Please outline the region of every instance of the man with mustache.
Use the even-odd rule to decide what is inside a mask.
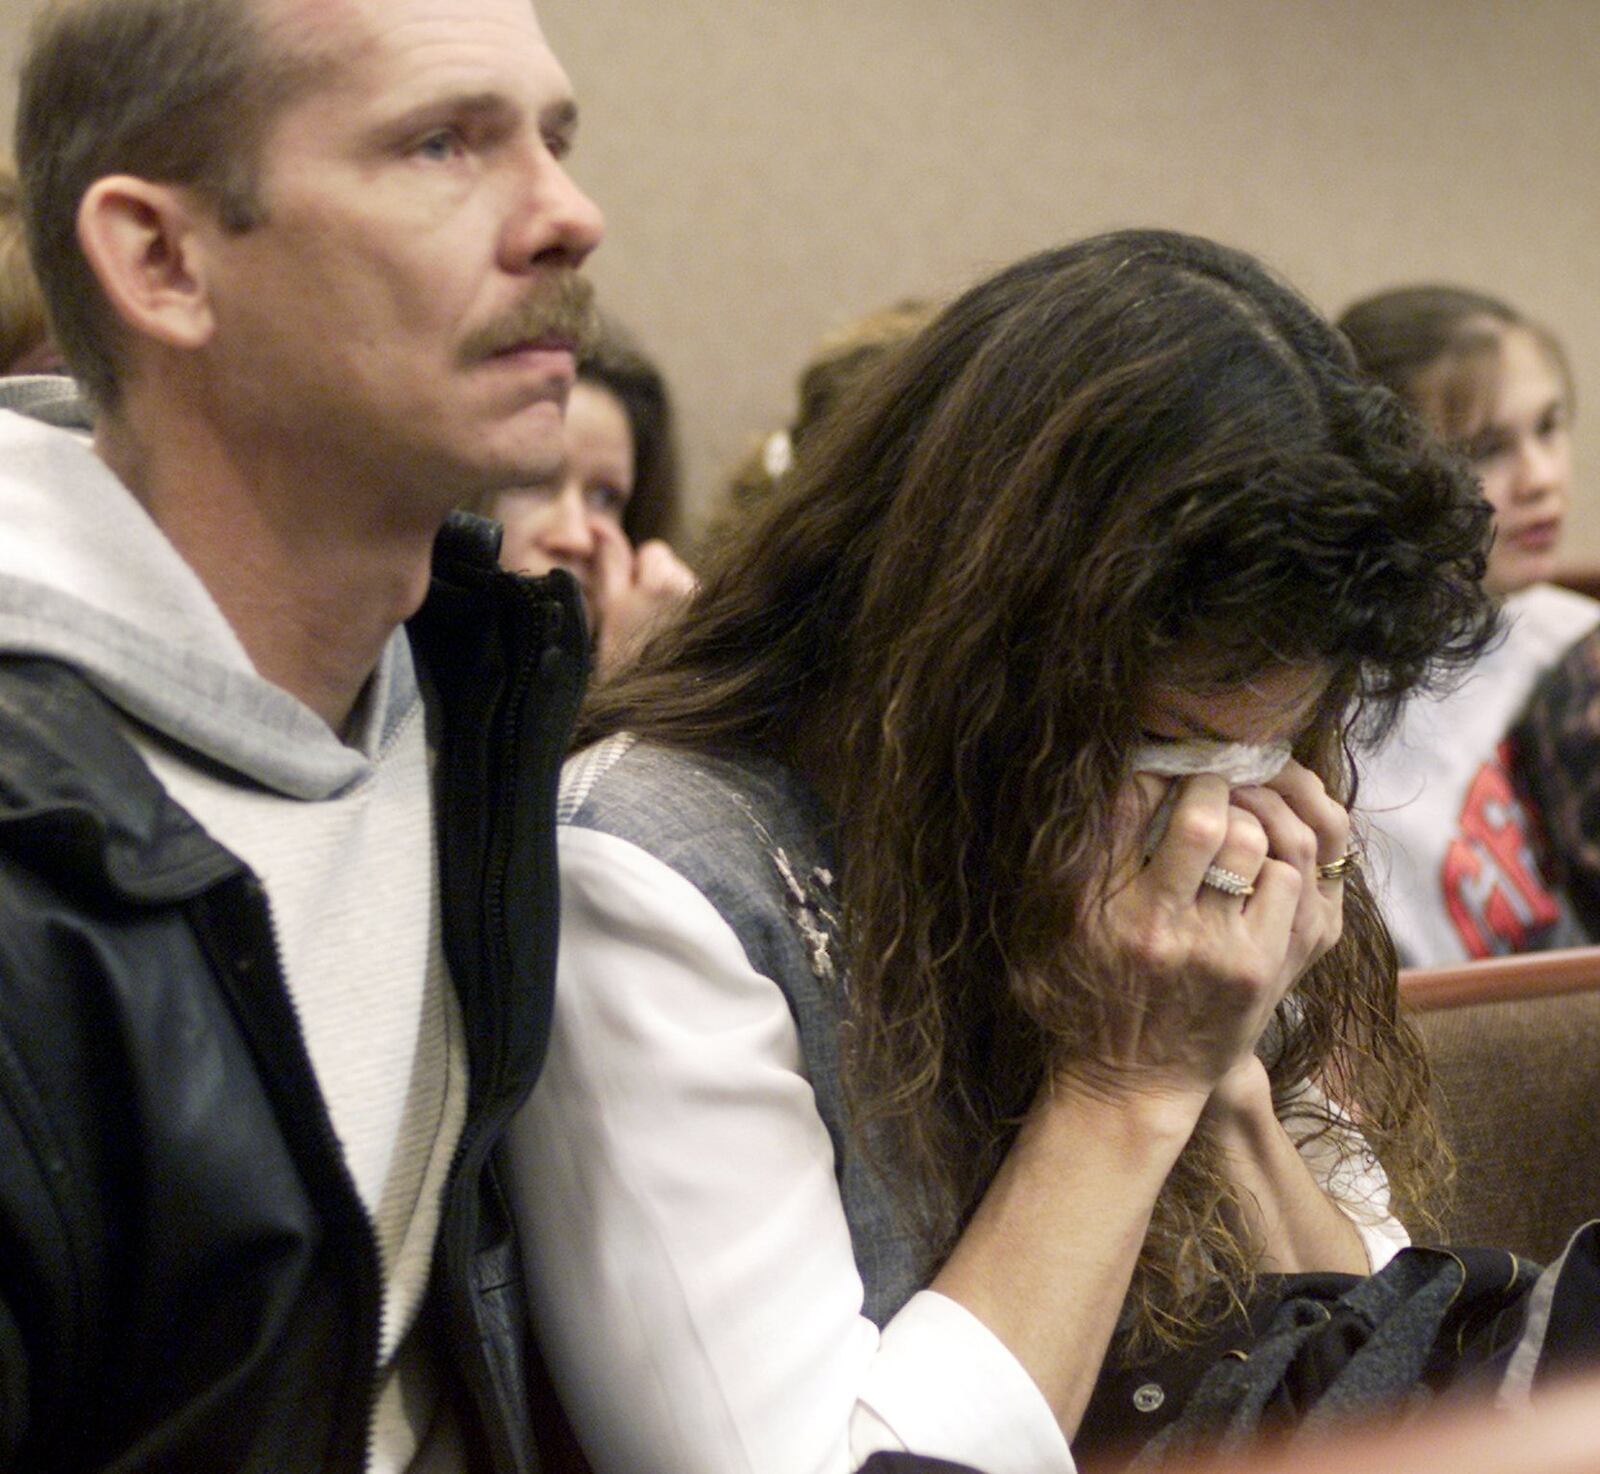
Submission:
[[[446,521],[449,509],[548,472],[590,309],[577,269],[601,237],[600,215],[565,172],[576,108],[527,0],[60,0],[42,19],[23,70],[17,140],[33,254],[82,404],[66,380],[22,380],[0,418],[0,1341],[0,1470],[512,1471],[538,1467],[525,1398],[525,1313],[495,1165],[500,1128],[530,1088],[544,1052],[554,952],[553,786],[586,661],[579,603],[565,575],[534,583],[497,572],[489,525]]]

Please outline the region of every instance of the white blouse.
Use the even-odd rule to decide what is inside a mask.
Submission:
[[[592,830],[561,828],[561,947],[552,1045],[540,1082],[511,1133],[515,1202],[538,1333],[561,1399],[598,1474],[845,1474],[879,1449],[907,1449],[1005,1474],[1074,1470],[1068,1446],[1043,1395],[1004,1345],[964,1307],[932,1290],[916,1294],[881,1331],[862,1314],[863,1291],[836,1182],[831,1142],[814,1104],[792,1015],[779,985],[752,969],[736,936],[698,889],[630,843]],[[1352,1211],[1375,1269],[1405,1243],[1376,1164],[1334,1183],[1308,1147],[1311,1165]]]

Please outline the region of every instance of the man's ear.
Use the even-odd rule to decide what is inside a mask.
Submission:
[[[204,270],[204,255],[193,193],[175,186],[155,183],[130,175],[112,175],[100,178],[87,190],[79,207],[77,223],[80,244],[111,305],[130,330],[178,348],[198,348],[208,340],[214,325]]]

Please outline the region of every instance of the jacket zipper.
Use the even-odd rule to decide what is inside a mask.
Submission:
[[[534,628],[523,655],[510,675],[490,777],[494,792],[481,881],[483,929],[479,942],[484,997],[501,999],[515,977],[507,920],[506,886],[514,848],[513,832],[519,808],[515,801],[524,771],[526,716],[529,695],[548,652],[559,650],[551,620],[564,617],[565,611],[546,596],[519,582],[511,586],[518,601],[532,607]],[[495,1100],[494,1106],[470,1115],[451,1162],[448,1191],[480,1193],[485,1143],[496,1140],[521,1102]],[[481,1083],[473,1060],[470,1090],[483,1086],[482,1100],[501,1094],[506,1074],[505,1029],[493,1026],[479,1030],[493,1050]],[[451,1320],[464,1319],[477,1337],[473,1303],[475,1291],[470,1272],[449,1277]],[[562,753],[547,755],[553,773],[558,774]],[[453,1245],[443,1243],[440,1259],[449,1257]],[[554,864],[553,836],[549,863]],[[465,1247],[470,1261],[472,1245]],[[481,1411],[490,1411],[477,1399]]]

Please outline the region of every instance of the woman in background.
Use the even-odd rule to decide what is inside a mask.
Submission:
[[[938,304],[921,298],[905,298],[854,319],[823,337],[801,370],[796,383],[797,405],[790,424],[763,437],[730,475],[720,506],[713,512],[700,545],[707,558],[773,495],[786,476],[790,475],[805,444],[833,411],[853,403],[866,383],[866,375],[888,353],[903,344],[934,318]]]
[[[560,566],[573,574],[582,589],[600,675],[612,673],[660,619],[678,609],[694,588],[694,574],[674,553],[668,539],[675,534],[679,507],[678,468],[671,406],[663,375],[615,323],[604,322],[596,341],[583,353],[566,409],[563,462],[547,481],[498,494],[485,511],[504,525],[500,562],[514,571],[540,575]]]
[[[54,344],[42,293],[27,253],[20,186],[14,164],[0,160],[0,376],[65,372],[64,363]]]
[[[1571,489],[1573,391],[1567,360],[1555,336],[1494,297],[1449,287],[1421,286],[1380,293],[1355,304],[1339,320],[1364,370],[1399,394],[1441,438],[1468,458],[1495,517],[1495,537],[1485,578],[1485,590],[1503,603],[1507,634],[1450,693],[1411,703],[1390,741],[1361,764],[1360,802],[1371,821],[1376,888],[1404,964],[1438,965],[1504,953],[1576,945],[1586,940],[1566,895],[1546,870],[1538,821],[1519,796],[1508,733],[1543,673],[1600,621],[1600,604],[1546,583],[1556,568]]]

